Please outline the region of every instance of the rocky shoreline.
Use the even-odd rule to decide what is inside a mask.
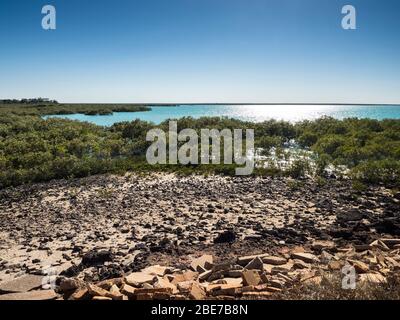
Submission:
[[[173,174],[153,174],[149,177],[127,174],[123,176],[104,175],[67,181],[61,180],[0,191],[0,300],[27,299],[93,299],[97,300],[154,299],[270,299],[283,294],[292,287],[309,283],[320,284],[328,275],[339,274],[346,264],[355,267],[358,282],[385,283],[388,277],[400,275],[400,193],[380,187],[370,187],[364,191],[354,191],[349,181],[330,180],[320,185],[314,181],[247,177],[194,176],[180,177]]]

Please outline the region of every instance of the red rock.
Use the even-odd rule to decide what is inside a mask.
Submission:
[[[144,293],[136,295],[136,300],[153,300],[153,294],[149,293]]]
[[[66,278],[61,280],[60,285],[59,287],[61,292],[66,292],[74,290],[74,291],[77,289],[82,288],[85,286],[84,282],[81,281],[77,279],[70,279]]]
[[[147,274],[152,275],[161,276],[161,277],[165,275],[169,269],[168,267],[157,265],[153,265],[155,266],[150,266],[142,270],[142,272]]]
[[[262,259],[268,256],[268,254],[261,254],[259,255],[255,255],[239,257],[237,260],[237,263],[240,265],[244,266],[248,264],[249,262],[258,257]]]
[[[152,275],[142,272],[133,272],[125,278],[126,283],[133,286],[139,286],[145,283],[149,283],[150,284],[154,283],[157,279],[158,278],[154,275]]]
[[[210,270],[213,266],[213,257],[210,255],[202,255],[202,256],[193,260],[191,264],[191,267],[194,271],[202,273],[205,270]]]
[[[92,284],[88,284],[87,287],[89,293],[93,296],[102,296],[106,297],[107,296],[109,292],[108,291],[101,288],[97,286]]]
[[[123,294],[129,297],[130,298],[134,298],[135,292],[137,289],[127,284],[125,284],[121,287],[120,292]]]
[[[295,252],[291,254],[291,257],[294,259],[298,259],[303,261],[307,263],[312,263],[317,262],[319,261],[317,257],[314,255],[310,253],[300,252]]]
[[[212,273],[212,270],[208,270],[200,274],[199,275],[198,279],[201,280],[207,280]]]
[[[307,284],[320,285],[322,281],[322,276],[314,276],[316,277],[312,277],[305,280],[303,282]]]
[[[174,277],[172,281],[170,281],[174,284],[178,284],[180,282],[184,282],[193,280],[197,279],[199,273],[191,271],[186,271],[186,272],[179,274],[174,274]]]
[[[367,282],[377,284],[382,284],[387,282],[386,278],[380,274],[378,273],[366,273],[360,275],[360,281],[363,282]]]
[[[369,271],[369,267],[366,263],[359,261],[355,260],[351,260],[349,259],[348,261],[355,269],[357,273],[367,273]]]
[[[123,278],[113,278],[115,279],[110,279],[106,280],[96,283],[97,286],[103,289],[108,290],[114,285],[121,286],[123,283]]]
[[[342,263],[339,261],[330,261],[328,264],[328,268],[333,271],[336,271],[341,269],[342,267]]]
[[[172,283],[167,279],[162,278],[158,278],[157,282],[154,285],[155,288],[170,288],[172,293],[175,294],[176,294],[179,292],[176,285]]]
[[[27,275],[16,279],[10,280],[12,281],[2,282],[0,284],[0,293],[14,293],[31,291],[31,290],[40,288],[42,286],[42,282],[43,276],[33,275]]]
[[[335,244],[333,241],[325,240],[316,240],[312,243],[312,247],[313,249],[318,251],[324,249],[331,249],[335,248]]]
[[[87,288],[82,288],[77,290],[71,295],[70,299],[73,300],[86,300],[90,299],[91,296],[88,291]]]
[[[206,294],[202,288],[196,284],[193,284],[190,291],[189,296],[191,299],[196,300],[204,300],[204,299],[206,296]]]
[[[258,257],[256,257],[245,266],[245,269],[250,270],[263,270],[263,261]]]
[[[261,279],[259,273],[255,270],[244,270],[242,273],[243,285],[246,286],[255,286],[261,283]]]
[[[13,293],[12,293],[0,295],[0,301],[23,300],[21,301],[34,300],[53,300],[57,298],[57,295],[54,290],[37,290],[35,291]]]
[[[274,265],[283,265],[287,263],[287,259],[286,259],[282,257],[270,256],[266,256],[268,257],[263,257],[262,260],[265,264]]]
[[[389,251],[390,249],[383,241],[379,240],[377,240],[373,241],[370,245],[371,247],[381,249],[383,251]]]

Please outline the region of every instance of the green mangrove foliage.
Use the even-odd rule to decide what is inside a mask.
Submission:
[[[150,144],[145,138],[148,131],[156,126],[168,132],[168,120],[157,126],[151,123],[137,120],[130,122],[118,123],[110,127],[102,127],[88,123],[55,118],[44,120],[39,115],[45,114],[52,108],[51,113],[65,113],[65,105],[55,104],[45,107],[33,106],[0,106],[0,188],[22,184],[63,178],[82,177],[100,173],[133,171],[140,172],[163,170],[190,174],[194,172],[204,173],[233,174],[236,165],[168,165],[150,166],[145,159],[146,150]],[[325,176],[330,174],[326,169],[330,166],[343,166],[348,169],[347,176],[364,183],[382,183],[392,186],[400,186],[400,120],[386,120],[352,119],[338,120],[330,118],[323,118],[313,121],[305,121],[294,124],[282,121],[267,121],[260,123],[254,123],[225,118],[206,118],[194,119],[189,117],[178,120],[178,131],[184,128],[192,128],[199,132],[202,128],[231,129],[242,129],[251,128],[255,130],[255,146],[262,149],[262,154],[269,155],[273,154],[277,159],[284,161],[294,157],[286,146],[294,141],[303,149],[287,168],[280,167],[279,161],[272,161],[266,165],[256,167],[254,174],[261,175],[289,175],[296,178],[312,175],[317,176]],[[98,113],[101,108],[97,105],[76,105],[71,112],[83,111],[82,106]],[[302,153],[313,154],[309,158]]]
[[[41,116],[48,115],[71,114],[79,113],[87,115],[104,115],[111,114],[114,112],[129,112],[150,111],[149,107],[143,105],[125,104],[61,104],[54,101],[50,101],[39,99],[31,99],[26,101],[24,100],[18,101],[15,103],[11,103],[15,100],[0,100],[0,115],[14,114],[19,115],[36,115]]]

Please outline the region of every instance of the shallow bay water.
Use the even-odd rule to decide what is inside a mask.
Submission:
[[[329,116],[339,119],[352,117],[376,119],[380,120],[385,119],[400,119],[400,105],[180,105],[178,106],[151,106],[152,111],[140,112],[118,112],[108,115],[87,115],[81,114],[59,115],[51,115],[44,118],[57,117],[90,122],[98,125],[109,126],[119,122],[130,121],[137,119],[148,121],[158,124],[168,119],[178,119],[184,117],[189,117],[198,118],[207,116],[216,117],[225,117],[234,118],[246,121],[259,122],[272,119],[289,121],[293,122],[305,120],[313,120],[325,116]]]

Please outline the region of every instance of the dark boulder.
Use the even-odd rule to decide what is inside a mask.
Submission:
[[[352,238],[353,233],[351,228],[333,228],[327,233],[334,238],[338,238],[347,239],[347,240]]]
[[[377,232],[379,233],[383,233],[397,236],[400,235],[400,223],[398,223],[398,219],[392,218],[388,218],[386,219],[378,222],[373,225]]]
[[[111,251],[107,251],[107,250],[100,251],[92,250],[85,254],[82,259],[82,265],[87,266],[85,267],[91,266],[102,265],[106,262],[109,261],[113,261],[113,255]]]
[[[232,230],[228,230],[221,233],[214,239],[214,243],[216,244],[221,243],[231,243],[235,241],[236,240],[236,236],[235,232],[231,231]]]
[[[338,222],[345,222],[343,223],[354,221],[358,221],[364,218],[364,215],[360,212],[356,210],[352,210],[348,212],[342,212],[337,215],[337,218]]]

